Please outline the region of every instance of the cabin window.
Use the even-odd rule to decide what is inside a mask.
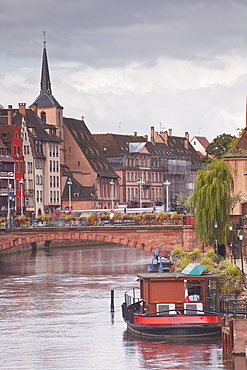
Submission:
[[[201,301],[202,299],[202,284],[200,280],[191,280],[193,281],[188,281],[188,291],[189,299],[191,302],[196,301]]]

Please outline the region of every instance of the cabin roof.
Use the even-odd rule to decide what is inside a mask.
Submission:
[[[189,280],[193,278],[199,279],[201,280],[209,278],[219,278],[219,276],[212,273],[212,274],[209,273],[201,275],[197,275],[185,274],[177,272],[172,272],[156,273],[151,272],[147,273],[140,273],[136,276],[144,280],[157,279],[165,279],[178,278],[179,280],[183,279],[187,279]]]

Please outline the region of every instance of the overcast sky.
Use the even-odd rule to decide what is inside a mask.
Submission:
[[[196,135],[205,136],[210,140],[223,133],[237,134],[237,128],[244,128],[246,123],[247,67],[247,0],[241,0],[41,0],[0,0],[0,103],[5,107],[11,104],[15,107],[21,102],[30,105],[39,94],[41,66],[43,47],[43,30],[46,30],[47,49],[53,95],[64,108],[64,116],[78,118],[85,117],[85,121],[92,133],[109,132],[132,134],[135,130],[140,134],[147,134],[153,124],[157,131],[171,128],[175,136],[184,136],[185,131],[189,132],[191,138]]]

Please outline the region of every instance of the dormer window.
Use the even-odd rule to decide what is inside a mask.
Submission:
[[[45,124],[46,122],[46,114],[47,113],[43,112],[41,114],[41,119]]]

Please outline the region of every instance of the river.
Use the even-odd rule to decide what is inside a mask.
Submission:
[[[135,274],[144,270],[150,262],[152,257],[149,253],[129,247],[116,245],[69,247],[7,255],[0,257],[0,313],[1,327],[0,346],[1,350],[0,369],[20,369],[31,370],[48,369],[125,370],[136,369],[206,370],[227,369],[243,370],[247,369],[244,357],[229,361],[223,361],[220,341],[206,342],[178,342],[141,340],[130,335],[126,330],[126,326],[122,319],[121,308],[124,291],[138,285],[135,279]],[[110,293],[113,289],[115,293],[115,312],[110,314]]]

